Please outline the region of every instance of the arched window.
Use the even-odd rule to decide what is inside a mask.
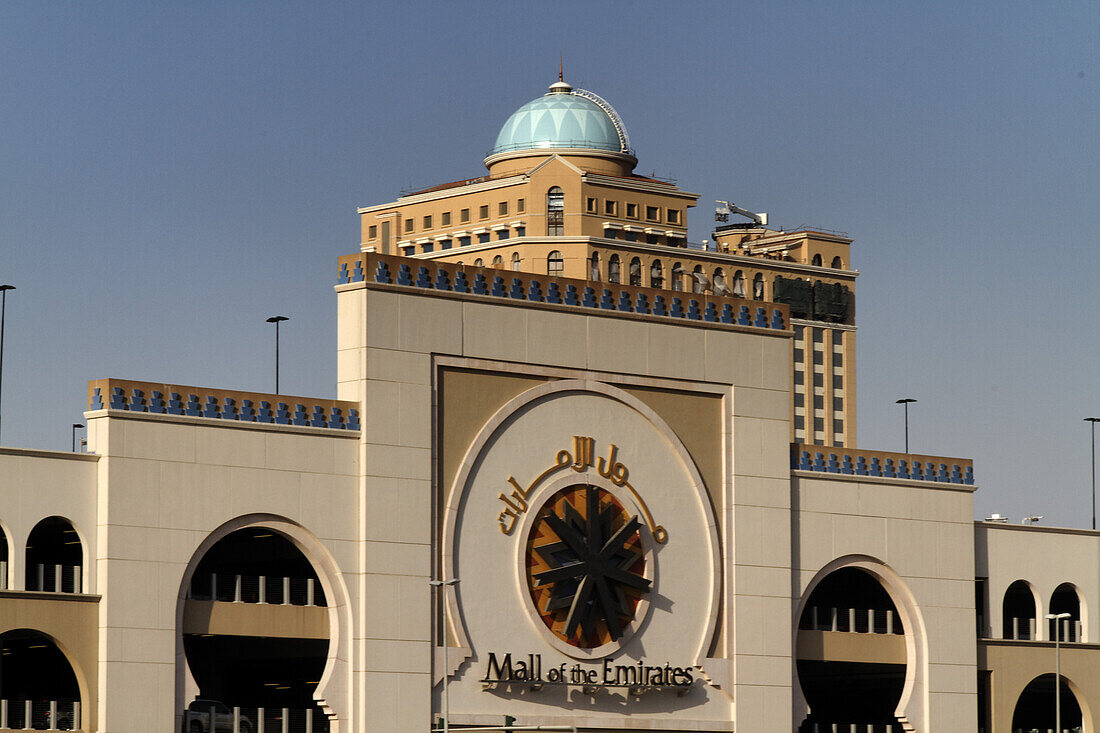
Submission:
[[[560,187],[555,186],[548,190],[547,199],[547,235],[552,236],[560,236],[564,234],[564,193]]]
[[[455,263],[457,267],[462,267],[464,263],[462,262],[464,261],[458,261]]]
[[[682,291],[684,287],[683,278],[684,280],[684,268],[680,262],[676,262],[672,267],[671,284],[671,289],[675,291]]]
[[[608,270],[608,282],[617,284],[620,283],[621,277],[621,268],[620,259],[617,254],[613,254],[609,259]]]
[[[9,551],[7,538],[2,528],[0,528],[0,590],[7,590],[9,587],[9,575],[8,570],[9,566]]]
[[[840,257],[837,256],[832,259],[831,267],[837,269],[843,269],[843,263]]]
[[[629,284],[632,286],[642,286],[642,268],[640,259],[637,257],[633,257],[629,266]]]
[[[1075,586],[1069,583],[1063,583],[1056,588],[1051,597],[1049,609],[1049,613],[1053,615],[1068,613],[1069,617],[1061,620],[1061,633],[1057,638],[1064,642],[1078,642],[1083,641],[1081,623],[1081,607],[1080,598]],[[1056,631],[1055,622],[1052,618],[1049,622],[1048,635],[1047,639],[1053,641],[1056,637]]]
[[[725,279],[723,268],[716,268],[713,273],[712,284],[713,292],[717,295],[728,295],[729,291]]]
[[[498,255],[493,258],[492,263],[493,268],[503,269],[503,257],[500,255]]]
[[[650,272],[650,287],[655,288],[663,288],[663,267],[660,260],[654,260],[651,265]]]
[[[29,591],[76,593],[82,592],[82,573],[83,551],[79,536],[70,523],[64,518],[53,516],[42,520],[35,526],[28,537],[26,548],[26,561],[25,588]]]
[[[817,266],[822,266],[822,258],[820,254],[815,254],[812,259],[812,265]]]
[[[593,252],[589,262],[589,279],[596,282],[600,282],[600,266],[599,255],[597,252]]]
[[[764,283],[764,278],[762,274],[758,273],[754,278],[753,283],[753,299],[758,300],[764,300],[764,294],[765,290]]]
[[[708,283],[706,276],[701,265],[696,265],[692,272],[692,293],[704,293]]]
[[[474,261],[474,266],[479,267],[484,267],[484,262],[482,258],[476,258]]]
[[[1036,606],[1033,594],[1029,585],[1024,580],[1018,580],[1011,584],[1005,594],[1002,607],[1003,615],[1003,638],[1017,640],[1032,640],[1036,638]]]
[[[521,264],[521,260],[520,256],[518,252],[514,252],[511,259],[511,266],[513,271],[519,271]]]
[[[1083,717],[1081,707],[1070,681],[1063,672],[1056,681],[1055,675],[1049,673],[1038,676],[1029,683],[1017,699],[1013,713],[1011,727],[1011,731],[1045,731],[1055,729],[1056,717],[1053,704],[1055,699],[1055,686],[1057,682],[1060,689],[1057,697],[1060,709],[1058,715],[1063,731],[1082,731]]]
[[[736,297],[741,298],[745,298],[745,279],[742,271],[739,270],[734,273],[732,284],[732,294]]]
[[[547,275],[553,275],[560,276],[564,268],[564,260],[561,251],[555,250],[550,252],[547,258]]]

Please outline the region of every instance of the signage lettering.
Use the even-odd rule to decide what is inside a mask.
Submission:
[[[609,659],[604,659],[598,667],[585,666],[578,662],[570,665],[566,662],[547,668],[544,676],[542,654],[530,654],[514,659],[510,652],[498,658],[494,651],[490,653],[482,683],[517,683],[579,685],[595,685],[607,687],[690,687],[694,681],[692,667],[673,666],[667,662],[662,665],[646,664],[645,660],[639,660],[633,664],[615,664]]]
[[[570,468],[579,473],[592,468],[614,485],[628,489],[639,505],[655,541],[661,544],[667,542],[668,534],[664,527],[656,524],[648,508],[636,490],[628,481],[629,471],[624,464],[616,460],[619,447],[610,443],[607,457],[595,457],[595,438],[583,436],[574,436],[573,453],[566,449],[556,452],[554,464],[540,473],[525,490],[512,475],[506,480],[512,490],[508,493],[501,492],[497,498],[506,506],[498,515],[497,519],[501,532],[506,535],[512,534],[521,515],[529,510],[527,498],[544,479],[561,469]]]

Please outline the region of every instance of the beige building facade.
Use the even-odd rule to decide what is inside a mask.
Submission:
[[[1055,654],[1061,660],[1062,728],[1092,731],[1100,694],[1095,629],[1100,628],[1100,534],[973,520],[974,468],[968,459],[873,451],[856,446],[854,280],[847,236],[724,223],[703,246],[687,242],[686,213],[699,196],[632,172],[637,161],[623,122],[604,99],[560,81],[508,119],[485,162],[488,174],[361,209],[361,249],[337,261],[337,400],[113,379],[88,383],[86,453],[0,449],[0,730],[391,733],[451,729],[622,731],[1009,731],[1053,728]]]

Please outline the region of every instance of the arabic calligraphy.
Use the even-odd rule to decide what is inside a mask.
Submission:
[[[646,504],[637,491],[628,481],[629,471],[625,465],[617,460],[618,448],[615,444],[609,444],[607,457],[596,456],[595,438],[586,436],[574,436],[572,453],[565,448],[556,452],[554,464],[539,474],[525,489],[517,481],[514,476],[509,476],[507,482],[512,490],[507,493],[501,492],[497,498],[506,506],[497,518],[502,534],[511,535],[519,519],[529,508],[528,497],[541,482],[553,473],[568,468],[580,473],[594,467],[598,474],[617,486],[629,490],[639,506],[655,541],[660,544],[667,542],[668,534],[664,527],[656,524]]]

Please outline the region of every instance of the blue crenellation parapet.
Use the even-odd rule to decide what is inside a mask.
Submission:
[[[973,462],[965,459],[890,453],[875,451],[851,450],[795,443],[791,445],[791,470],[886,478],[891,478],[974,486]]]
[[[428,291],[499,298],[517,304],[535,303],[566,308],[579,308],[669,320],[694,321],[699,323],[782,331],[790,331],[789,312],[785,305],[710,294],[672,291],[617,283],[603,283],[545,275],[511,272],[462,264],[371,253],[362,253],[338,258],[337,282],[341,285],[366,281],[362,273],[373,272],[373,284],[395,286]]]
[[[360,429],[359,412],[355,402],[251,393],[114,379],[101,379],[89,383],[87,404],[90,411],[106,410],[194,417],[241,422],[257,422],[356,431]]]

